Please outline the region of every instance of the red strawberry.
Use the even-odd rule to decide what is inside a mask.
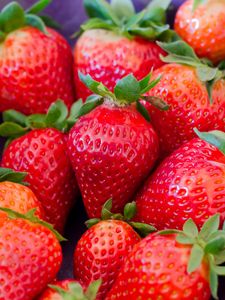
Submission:
[[[141,222],[155,225],[158,229],[171,228],[182,228],[184,221],[191,217],[200,228],[208,217],[218,212],[221,214],[221,221],[225,221],[225,194],[224,190],[225,184],[225,155],[224,146],[225,134],[218,131],[213,131],[209,133],[198,133],[200,137],[205,139],[196,138],[186,143],[170,156],[164,160],[144,185],[136,197],[137,213],[136,219]],[[219,149],[216,147],[221,143]]]
[[[0,209],[9,213],[9,217],[5,214],[0,216],[0,258],[0,300],[31,300],[41,292],[48,283],[52,282],[59,270],[62,259],[62,254],[61,247],[56,236],[56,232],[52,232],[52,227],[48,224],[42,221],[41,221],[30,212],[25,215],[22,215],[8,209]]]
[[[10,208],[22,214],[26,213],[30,210],[35,208],[36,210],[35,215],[42,219],[46,217],[42,206],[34,194],[31,189],[23,185],[23,180],[27,174],[25,173],[14,172],[13,170],[2,168],[0,168],[0,207]]]
[[[38,299],[39,300],[57,300],[70,299],[91,300],[95,300],[96,298],[96,294],[99,288],[101,281],[96,281],[90,284],[90,285],[86,290],[84,293],[83,289],[77,280],[67,279],[68,280],[59,281],[54,284],[49,286]]]
[[[130,74],[118,82],[114,89],[114,94],[101,84],[95,81],[88,75],[87,76],[81,75],[81,80],[96,94],[100,96],[91,96],[81,110],[81,115],[96,107],[94,110],[79,119],[69,133],[68,144],[69,152],[71,160],[81,192],[84,203],[89,217],[99,217],[105,200],[111,197],[114,199],[113,206],[113,211],[120,211],[134,194],[142,182],[150,172],[158,156],[158,140],[153,128],[149,122],[136,110],[134,106],[128,105],[133,102],[137,102],[137,107],[147,118],[145,109],[138,100],[143,92],[155,85],[157,81],[149,83],[149,76],[139,82]]]
[[[162,112],[147,103],[146,107],[150,114],[152,123],[159,136],[160,141],[161,151],[164,156],[170,153],[184,143],[194,137],[193,127],[197,127],[200,131],[206,131],[216,129],[221,130],[225,130],[225,100],[224,96],[225,90],[225,76],[224,71],[212,68],[202,63],[195,55],[192,49],[182,41],[169,44],[161,44],[163,48],[169,52],[169,56],[162,60],[173,62],[160,68],[153,73],[153,79],[161,75],[161,79],[158,85],[151,90],[148,95],[161,98],[170,106],[166,112]],[[182,51],[186,51],[186,56],[182,56]],[[196,64],[196,67],[191,66]]]
[[[141,240],[140,236],[135,232],[131,226],[138,228],[141,232],[140,223],[128,222],[134,215],[136,211],[136,207],[135,203],[130,203],[125,206],[124,211],[124,216],[116,214],[114,216],[110,211],[112,207],[112,201],[108,200],[102,210],[102,220],[98,219],[89,220],[86,224],[91,226],[82,236],[77,245],[74,254],[74,272],[75,276],[81,283],[81,284],[86,286],[93,280],[102,279],[102,284],[97,295],[96,299],[100,300],[105,299],[105,296],[113,284],[118,274],[120,268],[129,252],[132,250],[133,246]],[[146,228],[148,233],[155,229],[151,226],[147,228],[144,224],[142,224],[146,233]],[[111,218],[111,220],[107,220],[107,218]]]
[[[137,15],[133,6],[132,1],[112,1],[110,6],[105,0],[97,2],[93,5],[92,0],[88,0],[83,2],[90,19],[80,27],[82,34],[77,43],[74,50],[74,55],[75,63],[74,68],[75,82],[77,97],[85,100],[88,95],[90,95],[90,91],[79,81],[78,73],[89,74],[95,79],[101,82],[112,91],[116,82],[123,77],[131,73],[139,80],[150,72],[152,68],[157,68],[164,64],[158,57],[165,52],[154,42],[169,27],[165,23],[165,11],[167,7],[160,1],[154,1],[155,4],[150,5]]]
[[[206,57],[210,59],[215,63],[225,59],[225,40],[224,36],[225,20],[225,2],[220,0],[209,0],[205,1],[197,0],[198,1],[188,0],[183,3],[178,10],[175,20],[175,29],[178,34],[188,43],[193,47],[197,54],[201,57]]]
[[[48,115],[35,115],[26,117],[13,111],[8,111],[4,113],[4,120],[10,119],[15,113],[15,118],[20,124],[24,124],[25,128],[12,122],[6,122],[0,125],[0,134],[8,136],[11,132],[14,139],[7,147],[4,152],[2,158],[2,166],[16,170],[28,173],[26,180],[37,197],[44,207],[46,214],[46,219],[55,226],[58,230],[62,231],[69,211],[74,202],[75,198],[78,193],[78,189],[73,171],[67,152],[67,147],[65,134],[53,127],[65,126],[67,114],[66,107],[59,101],[50,107]],[[42,129],[35,129],[35,127],[42,127]],[[15,130],[9,131],[14,128]]]
[[[17,2],[12,2],[5,7],[0,13],[0,17],[3,22],[0,40],[0,111],[13,108],[18,110],[26,114],[46,112],[50,105],[58,98],[62,98],[68,107],[74,102],[73,73],[72,67],[73,63],[72,53],[69,45],[63,37],[55,31],[49,28],[45,28],[43,21],[37,16],[32,14],[40,11],[35,9],[24,12],[21,6]]]

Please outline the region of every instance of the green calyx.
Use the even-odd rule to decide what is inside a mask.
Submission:
[[[40,15],[41,11],[47,7],[51,2],[51,0],[40,0],[31,7],[25,11],[18,2],[11,2],[2,9],[0,13],[0,42],[4,41],[4,40],[9,33],[22,27],[29,26],[35,27],[46,34],[48,34],[46,28],[45,24],[50,25],[58,27],[58,24],[49,17],[44,15],[44,16]]]
[[[101,215],[101,219],[97,218],[91,219],[85,222],[86,226],[89,228],[103,220],[119,220],[123,221],[127,223],[132,227],[133,227],[136,232],[141,236],[144,237],[151,233],[156,231],[156,228],[150,225],[143,223],[135,222],[131,221],[136,214],[136,204],[134,201],[125,205],[123,214],[117,213],[115,213],[115,214],[111,212],[112,206],[112,199],[108,199],[105,203],[102,209]]]
[[[68,112],[68,108],[62,100],[58,100],[50,106],[47,114],[35,114],[27,116],[17,111],[13,110],[8,110],[3,113],[3,122],[0,126],[0,136],[4,137],[8,137],[8,142],[10,142],[14,139],[21,136],[34,129],[49,128],[55,128],[63,132],[67,132],[75,123],[80,115],[80,109],[82,106],[82,100],[79,100],[72,105],[70,112]]]
[[[215,130],[207,132],[201,132],[196,128],[194,128],[194,130],[198,137],[207,142],[213,145],[214,146],[225,155],[225,132],[219,131],[220,130]]]
[[[197,9],[197,7],[203,4],[207,3],[208,0],[194,0],[193,3],[193,4],[192,8],[193,12]]]
[[[155,106],[161,110],[168,110],[169,106],[165,102],[159,98],[150,96],[144,96],[148,91],[157,85],[160,80],[160,76],[156,79],[151,81],[151,73],[139,81],[131,74],[128,75],[118,81],[114,88],[114,92],[109,91],[109,89],[101,83],[94,80],[92,78],[90,75],[86,75],[79,73],[80,80],[95,94],[89,97],[88,97],[85,103],[82,107],[83,113],[87,113],[97,106],[102,104],[105,101],[109,101],[114,104],[118,106],[125,106],[136,102],[136,108],[143,116],[147,121],[151,120],[147,111],[140,101],[142,99],[150,103]]]
[[[210,101],[212,104],[212,94],[213,86],[216,81],[220,79],[225,78],[225,64],[221,63],[219,67],[214,67],[210,61],[206,59],[199,59],[195,53],[192,47],[191,47],[186,43],[179,39],[172,42],[167,43],[159,42],[156,43],[169,54],[165,57],[161,55],[161,61],[168,63],[174,63],[189,66],[196,68],[196,70],[198,77],[205,85],[207,89]]]
[[[94,29],[99,29],[99,28],[113,31],[130,39],[131,39],[135,36],[139,36],[146,39],[153,40],[159,39],[161,35],[169,29],[169,25],[165,25],[166,19],[166,11],[172,0],[153,0],[145,9],[138,13],[136,13],[132,0],[111,0],[109,4],[106,0],[84,0],[84,6],[90,19],[81,26],[81,31],[77,33],[73,36],[77,36],[87,30]]]
[[[35,215],[36,209],[37,208],[32,209],[25,214],[22,214],[11,209],[7,208],[0,207],[0,211],[1,211],[5,212],[10,219],[23,219],[31,222],[35,224],[39,224],[47,228],[53,232],[57,239],[61,242],[66,240],[63,236],[58,233],[51,224],[44,221],[40,219]]]
[[[26,186],[29,184],[26,182],[24,182],[24,180],[27,175],[27,173],[25,172],[17,172],[13,170],[8,168],[4,168],[0,167],[0,182],[4,182],[7,181],[21,184]]]
[[[164,230],[157,233],[163,235],[172,234],[176,234],[176,241],[181,244],[185,245],[189,245],[192,247],[188,264],[187,269],[188,273],[191,273],[195,271],[199,268],[203,261],[207,261],[209,266],[209,277],[210,285],[212,296],[216,299],[218,299],[217,295],[218,287],[218,276],[225,275],[225,266],[219,266],[225,262],[225,222],[222,230],[219,230],[220,222],[220,214],[216,214],[211,217],[205,222],[200,231],[198,229],[196,225],[192,219],[186,221],[183,226],[183,230]]]
[[[99,289],[101,285],[102,282],[99,278],[99,280],[92,282],[89,286],[85,292],[84,291],[81,285],[77,282],[73,282],[69,283],[68,288],[67,290],[64,289],[55,285],[49,285],[49,287],[56,291],[62,298],[64,300],[75,300],[73,299],[80,300],[95,300]]]

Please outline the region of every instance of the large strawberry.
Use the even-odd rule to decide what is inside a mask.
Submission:
[[[0,207],[10,208],[20,213],[26,213],[30,210],[36,208],[36,214],[39,218],[44,219],[45,215],[43,208],[41,204],[29,187],[25,186],[25,182],[23,181],[27,174],[20,172],[16,172],[10,169],[4,168],[0,168]]]
[[[50,2],[47,0],[41,0],[25,12],[21,6],[16,2],[12,2],[2,9],[0,13],[0,112],[9,109],[16,109],[26,114],[46,112],[50,105],[58,98],[62,98],[68,107],[74,102],[73,73],[72,67],[73,63],[72,52],[69,45],[63,37],[55,31],[46,27],[41,18],[37,14]]]
[[[201,138],[195,138],[182,146],[170,156],[166,158],[147,181],[136,197],[137,210],[138,212],[136,218],[138,221],[155,225],[158,229],[171,228],[182,228],[184,221],[191,217],[199,227],[203,224],[206,219],[217,212],[221,214],[221,221],[225,221],[225,133],[217,131],[213,131],[208,133],[198,133]]]
[[[211,67],[199,59],[195,54],[192,48],[182,41],[178,41],[170,43],[159,43],[169,54],[167,57],[160,57],[166,62],[170,62],[170,64],[164,66],[153,72],[153,78],[161,76],[160,83],[147,94],[163,99],[169,105],[169,109],[165,112],[161,112],[148,104],[146,107],[150,114],[152,123],[160,139],[160,146],[162,154],[165,155],[170,153],[184,143],[194,137],[193,127],[197,127],[201,131],[205,131],[217,129],[220,130],[225,130],[225,73],[221,64],[221,69]]]
[[[218,266],[225,261],[225,230],[218,230],[219,222],[219,214],[212,217],[207,221],[199,232],[194,222],[190,219],[184,224],[183,231],[174,230],[170,230],[155,234],[151,234],[135,246],[125,262],[111,290],[105,299],[110,300],[118,299],[123,300],[144,300],[148,299],[155,300],[171,300],[175,299],[184,300],[209,300],[211,293],[217,300],[218,275],[225,275],[225,267]]]
[[[67,279],[65,280],[56,282],[54,285],[49,285],[49,286],[38,299],[39,300],[94,300],[96,299],[96,295],[100,286],[101,282],[101,280],[96,281],[91,283],[85,292],[82,287],[77,280],[71,279]]]
[[[47,115],[32,115],[27,117],[15,111],[10,110],[3,113],[4,123],[0,125],[0,135],[10,137],[9,142],[2,156],[2,166],[16,170],[28,173],[26,180],[37,197],[45,209],[47,221],[54,224],[57,229],[61,231],[65,223],[66,218],[78,192],[78,189],[72,167],[67,152],[66,135],[64,134],[72,117],[67,118],[68,112],[66,106],[60,101],[58,101],[50,107]]]
[[[183,3],[178,10],[175,20],[175,29],[178,34],[188,43],[194,48],[197,54],[201,57],[207,57],[215,63],[225,59],[225,39],[224,35],[225,21],[225,2],[222,0],[188,0]]]
[[[36,217],[33,210],[24,215],[21,214],[6,208],[0,208],[0,211],[7,212],[0,216],[0,274],[0,300],[33,300],[45,287],[49,283],[55,278],[59,270],[62,259],[62,251],[58,239],[63,240],[61,236],[54,231],[52,226]]]
[[[145,235],[155,230],[152,226],[148,226],[140,223],[130,222],[130,219],[136,214],[136,207],[135,203],[128,203],[124,209],[124,215],[118,214],[113,215],[110,211],[112,207],[112,201],[108,200],[102,210],[102,219],[93,219],[86,222],[89,228],[82,236],[77,245],[74,254],[74,275],[82,285],[86,286],[94,280],[101,279],[102,283],[97,296],[96,299],[101,300],[105,299],[106,294],[112,286],[126,257],[130,252],[135,244],[141,240],[140,236],[136,233],[134,229],[138,229],[139,232]]]
[[[75,82],[77,97],[85,100],[88,95],[90,95],[90,91],[79,81],[78,75],[79,71],[85,74],[89,74],[95,79],[101,82],[112,91],[117,81],[128,74],[133,73],[139,80],[150,72],[152,68],[157,68],[164,64],[158,56],[164,52],[155,42],[169,27],[165,24],[165,11],[170,1],[163,1],[156,0],[152,1],[146,9],[138,13],[136,13],[131,0],[111,0],[110,4],[103,0],[84,0],[84,5],[88,15],[90,18],[86,23],[81,26],[81,36],[78,40],[74,50],[74,55],[75,63],[74,68]]]
[[[82,80],[90,89],[93,93],[98,94],[89,97],[81,110],[81,115],[90,111],[90,112],[79,119],[69,133],[68,142],[69,153],[71,160],[81,192],[84,203],[89,217],[99,217],[101,212],[102,205],[105,203],[106,199],[113,198],[113,211],[120,211],[134,194],[151,170],[158,156],[158,139],[152,126],[141,114],[148,118],[147,112],[139,101],[141,97],[150,101],[156,102],[164,107],[164,103],[161,103],[159,99],[140,96],[157,83],[158,79],[149,83],[150,75],[138,82],[133,75],[129,75],[120,80],[114,88],[114,93],[110,92],[103,84],[93,80],[90,75],[80,75]],[[136,102],[136,108],[131,104]]]

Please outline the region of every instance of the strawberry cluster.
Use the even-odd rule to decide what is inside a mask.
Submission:
[[[51,0],[41,0],[25,11],[18,2],[11,2],[0,11],[0,109],[3,121],[0,125],[0,136],[4,138],[5,144],[1,159],[0,178],[0,300],[200,300],[219,299],[218,278],[225,274],[225,164],[225,0],[186,0],[177,11],[173,31],[166,23],[166,12],[170,5],[171,0],[152,0],[145,9],[137,13],[131,0],[84,0],[84,6],[89,17],[76,35],[77,39],[73,54],[67,42],[56,30],[60,25],[41,13]],[[67,241],[62,235],[69,214],[76,201],[82,200],[89,218],[86,223],[87,229],[74,246],[74,277],[61,281],[56,279],[63,260],[61,242]]]

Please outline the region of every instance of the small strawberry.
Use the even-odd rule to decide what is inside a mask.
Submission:
[[[170,1],[163,1],[155,0],[150,3],[146,9],[137,14],[131,0],[111,0],[110,4],[104,0],[96,0],[93,5],[93,0],[84,0],[84,6],[90,19],[81,26],[81,35],[76,44],[74,51],[74,61],[75,59],[74,69],[76,93],[78,98],[86,99],[90,92],[79,80],[78,73],[89,74],[96,80],[101,82],[105,85],[112,91],[117,81],[123,77],[131,73],[139,80],[150,72],[152,68],[156,69],[164,64],[158,57],[165,52],[155,43],[155,40],[162,37],[162,34],[168,30],[168,25],[165,25],[166,15],[166,10]]]
[[[137,228],[139,232],[146,234],[155,230],[152,226],[148,226],[144,224],[137,223],[128,221],[135,215],[136,207],[135,203],[128,203],[124,209],[124,215],[118,214],[113,215],[110,211],[112,207],[112,201],[110,200],[105,203],[102,212],[102,220],[98,219],[93,219],[86,222],[89,228],[82,236],[77,245],[74,254],[74,270],[75,278],[77,278],[82,285],[86,286],[94,280],[101,279],[102,283],[97,296],[96,299],[101,300],[105,299],[105,296],[113,284],[118,274],[120,268],[129,252],[132,250],[133,246],[141,240],[140,236],[133,230]]]
[[[193,47],[196,52],[198,56],[207,58],[211,60],[216,63],[225,59],[225,40],[224,36],[225,20],[225,2],[220,0],[188,0],[183,3],[178,10],[175,20],[175,29],[178,34],[188,43]]]
[[[149,121],[147,112],[139,101],[140,98],[158,102],[154,104],[166,109],[165,103],[161,103],[158,98],[144,97],[141,95],[158,83],[158,79],[149,83],[150,75],[139,81],[132,75],[129,75],[120,80],[114,88],[114,93],[110,92],[103,84],[93,80],[89,74],[87,76],[80,74],[81,79],[90,89],[93,93],[98,94],[89,97],[83,107],[81,108],[80,115],[86,114],[79,119],[69,133],[68,142],[69,153],[87,212],[90,217],[99,217],[101,213],[101,209],[106,199],[113,198],[113,211],[120,211],[124,206],[133,196],[141,184],[153,167],[158,155],[158,139],[152,126],[141,114],[142,113]],[[136,108],[131,104],[136,102]]]
[[[184,224],[183,231],[174,230],[170,230],[149,235],[134,247],[125,262],[111,290],[108,294],[105,299],[108,300],[118,299],[123,300],[144,300],[148,299],[155,300],[163,299],[170,300],[176,299],[183,300],[209,300],[211,292],[213,297],[217,299],[218,275],[225,275],[225,267],[218,266],[225,261],[225,230],[218,230],[219,224],[219,215],[217,214],[207,220],[200,232],[194,222],[190,219]]]
[[[0,208],[5,213],[0,215],[0,258],[0,300],[33,300],[45,287],[49,283],[55,278],[59,270],[62,259],[62,251],[58,239],[62,241],[63,239],[53,228],[51,225],[37,218],[34,214],[34,210],[30,211],[24,215],[6,208]]]
[[[200,138],[195,138],[182,146],[162,162],[161,164],[147,181],[136,197],[137,211],[136,219],[141,222],[152,224],[159,229],[172,228],[182,228],[183,224],[188,218],[192,218],[200,228],[210,215],[220,212],[221,222],[225,220],[225,133],[217,131],[212,131],[208,133],[201,133],[196,131]]]
[[[37,14],[48,5],[49,1],[45,0],[41,0],[25,12],[21,6],[16,2],[11,2],[3,8],[0,14],[1,23],[0,30],[0,112],[9,109],[16,109],[26,114],[46,112],[50,105],[58,98],[62,98],[67,106],[71,106],[74,101],[73,72],[72,68],[73,62],[72,52],[68,43],[60,34],[50,28],[46,28],[44,22]]]
[[[62,281],[57,282],[53,285],[49,285],[49,286],[38,299],[39,300],[90,300],[94,300],[96,299],[96,295],[100,286],[101,282],[100,280],[91,283],[84,293],[84,291],[82,287],[77,280],[68,279]]]
[[[23,214],[36,207],[36,216],[42,219],[46,217],[42,206],[30,188],[27,187],[23,181],[27,174],[13,171],[14,170],[4,168],[0,168],[0,207],[9,208],[13,210]]]
[[[159,84],[150,91],[148,95],[161,98],[169,105],[169,109],[165,112],[161,112],[149,104],[145,104],[150,114],[152,123],[159,137],[161,153],[165,156],[170,153],[184,143],[194,137],[193,127],[197,127],[201,131],[207,131],[216,129],[225,131],[225,100],[224,96],[225,92],[225,71],[221,69],[211,67],[199,59],[194,53],[192,48],[182,41],[177,41],[170,43],[159,43],[169,54],[167,57],[160,57],[166,62],[170,63],[153,72],[153,78],[161,77]]]
[[[46,213],[46,217],[47,221],[55,225],[58,230],[62,231],[69,211],[73,204],[78,191],[74,173],[67,152],[66,136],[64,133],[68,128],[71,121],[71,116],[67,119],[68,112],[65,105],[62,101],[58,101],[50,107],[47,115],[32,115],[27,117],[13,110],[6,111],[3,115],[4,123],[0,125],[0,135],[10,137],[9,142],[3,154],[1,165],[4,167],[11,168],[17,171],[28,172],[26,180],[30,185],[30,187],[41,203]]]

